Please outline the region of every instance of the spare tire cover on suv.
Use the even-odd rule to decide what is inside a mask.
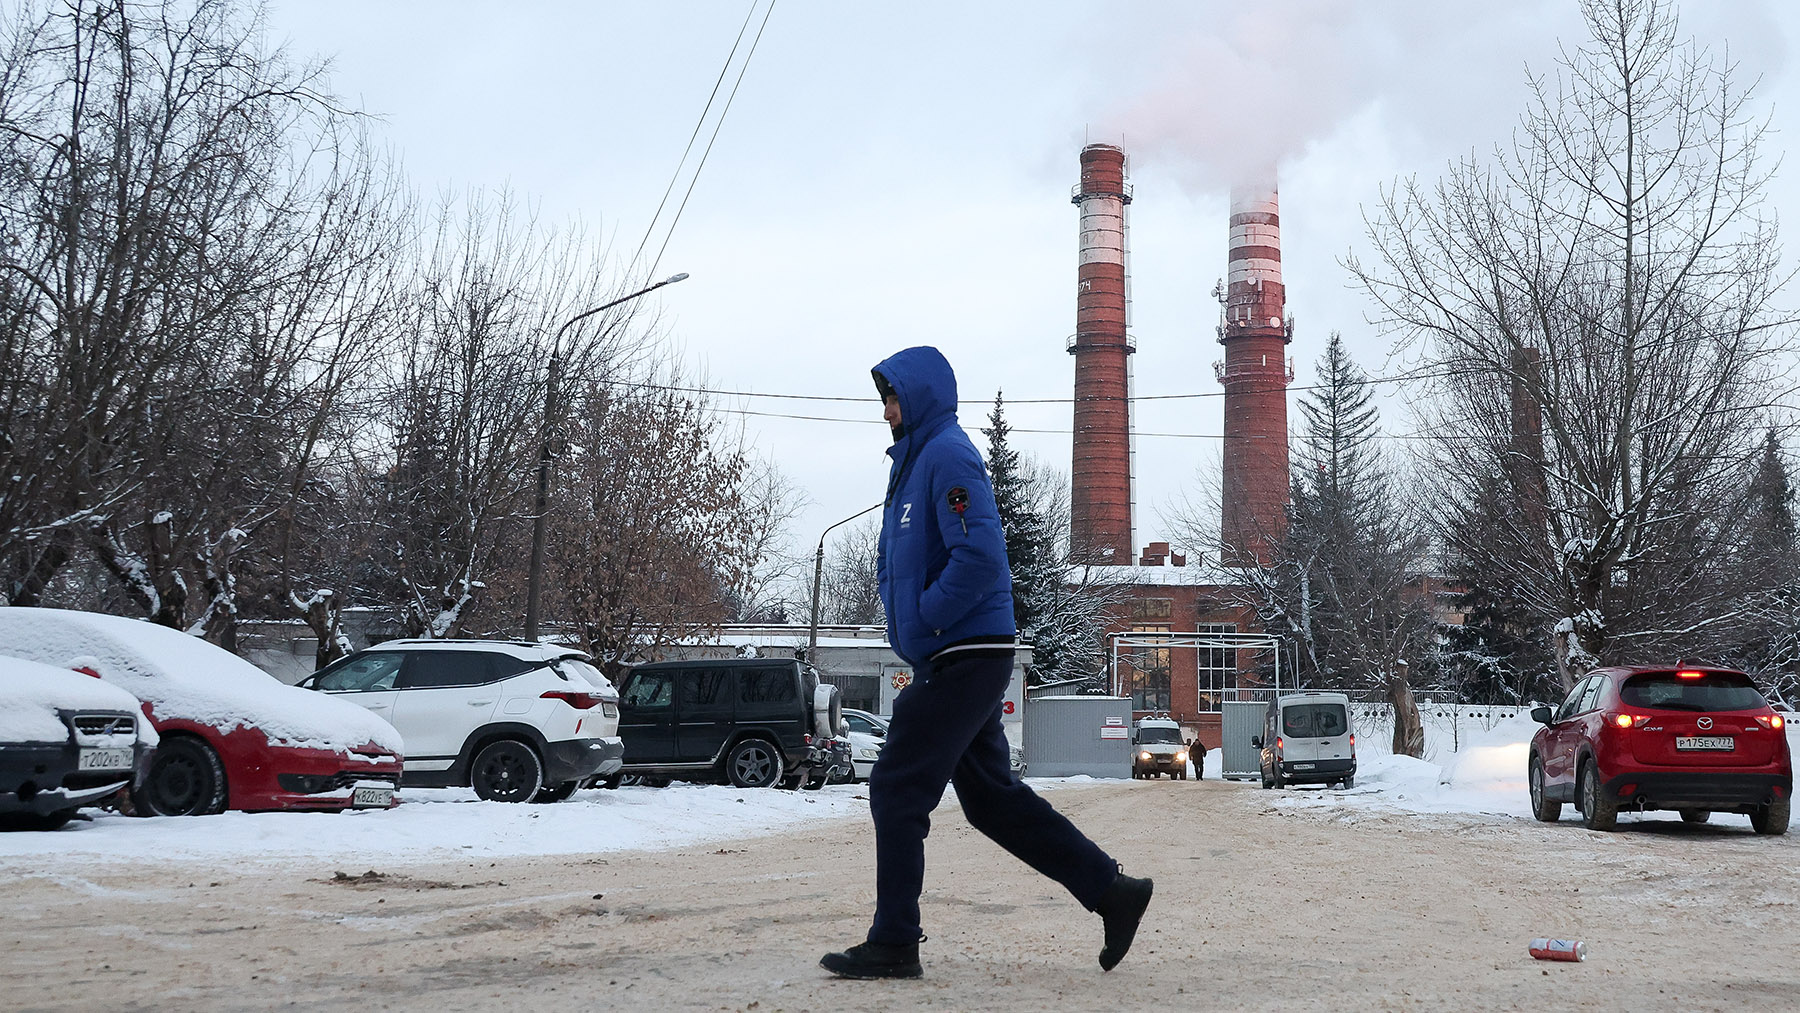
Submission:
[[[814,686],[813,699],[813,719],[815,736],[826,738],[837,737],[842,720],[842,702],[839,687],[820,681]]]

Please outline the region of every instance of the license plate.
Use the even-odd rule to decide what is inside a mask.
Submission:
[[[1676,748],[1680,750],[1701,751],[1731,751],[1735,749],[1735,741],[1733,737],[1727,736],[1677,736],[1676,741]]]
[[[391,804],[394,792],[392,788],[382,787],[360,787],[353,789],[352,802],[353,807],[386,807]]]
[[[1315,768],[1315,764],[1311,763],[1295,763],[1291,765],[1293,770],[1310,770]]]
[[[80,752],[78,759],[78,770],[99,770],[130,769],[133,764],[133,752],[129,749],[84,748]]]

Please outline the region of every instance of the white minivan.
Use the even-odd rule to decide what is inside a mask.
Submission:
[[[1294,692],[1275,698],[1269,702],[1262,735],[1252,739],[1252,745],[1260,750],[1262,788],[1280,788],[1291,783],[1341,784],[1345,788],[1353,787],[1356,768],[1355,736],[1350,724],[1349,699],[1345,694],[1332,692]]]

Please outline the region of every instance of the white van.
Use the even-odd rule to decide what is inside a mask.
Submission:
[[[1350,725],[1349,700],[1345,694],[1330,692],[1299,692],[1281,696],[1269,702],[1262,735],[1252,739],[1252,745],[1260,750],[1262,788],[1280,788],[1290,783],[1341,784],[1345,789],[1353,786],[1356,767],[1355,737]]]
[[[1147,717],[1137,722],[1133,737],[1134,747],[1133,778],[1161,777],[1165,772],[1172,779],[1186,779],[1188,757],[1181,735],[1181,729],[1178,723],[1169,718]]]

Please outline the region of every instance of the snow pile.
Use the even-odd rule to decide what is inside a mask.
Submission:
[[[142,819],[89,810],[95,818],[52,833],[0,835],[0,864],[18,860],[35,865],[45,859],[206,861],[287,861],[296,858],[331,859],[364,863],[504,856],[586,854],[632,849],[652,850],[777,833],[832,819],[867,818],[866,786],[834,785],[810,792],[677,783],[665,788],[634,787],[582,790],[564,802],[546,805],[481,802],[467,789],[402,789],[402,804],[390,810],[354,810],[342,813],[229,812],[213,816]]]
[[[286,685],[226,650],[184,633],[143,621],[68,610],[0,606],[0,652],[63,668],[86,667],[150,705],[157,720],[186,719],[227,732],[239,726],[260,729],[273,743],[346,752],[370,742],[397,753],[402,752],[402,737],[383,719],[347,701]]]
[[[67,743],[70,733],[57,711],[121,711],[136,716],[141,714],[139,701],[123,689],[86,675],[28,660],[0,655],[0,741],[11,743],[33,742]],[[137,720],[138,740],[152,745],[159,740],[149,721]]]

